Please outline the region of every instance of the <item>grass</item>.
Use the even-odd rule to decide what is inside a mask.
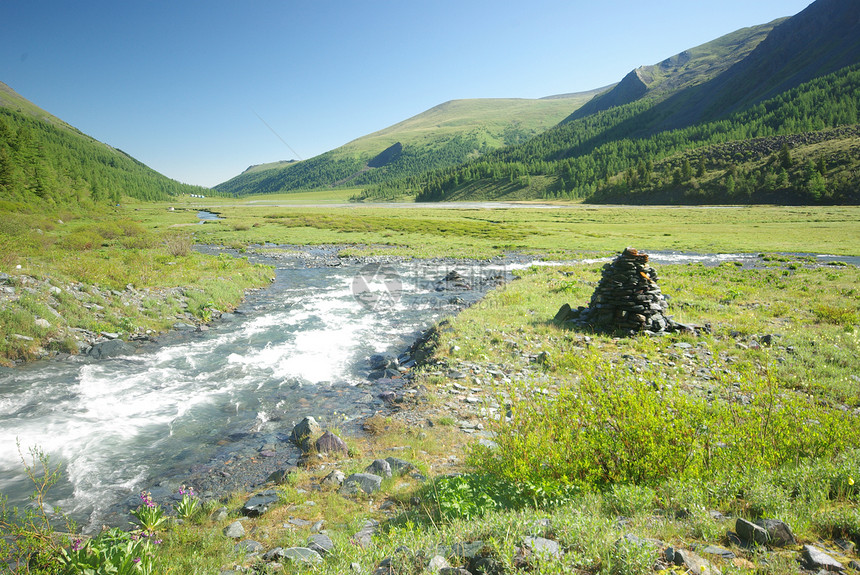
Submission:
[[[154,220],[150,222],[134,220],[134,210],[119,210],[110,214],[74,213],[50,214],[5,213],[0,224],[0,244],[7,247],[0,271],[10,274],[9,287],[15,294],[5,296],[0,312],[0,364],[40,357],[53,352],[77,353],[76,329],[88,330],[97,334],[103,331],[118,333],[124,337],[164,331],[178,320],[210,321],[213,311],[226,311],[240,303],[246,289],[267,286],[272,272],[264,266],[251,265],[247,260],[222,256],[207,256],[193,251],[194,234],[187,226],[173,227],[176,219],[183,223],[187,216],[180,213],[166,222]]]
[[[257,205],[248,200],[224,202],[216,199],[181,212],[166,212],[165,205],[153,204],[139,207],[136,216],[159,227],[194,222],[197,207],[214,209],[225,219],[193,228],[199,242],[228,245],[276,244],[336,244],[354,247],[347,253],[358,255],[397,255],[407,257],[432,257],[449,256],[486,258],[512,251],[533,253],[558,260],[584,253],[612,253],[630,244],[647,251],[672,250],[699,252],[787,252],[798,251],[852,256],[860,252],[860,229],[855,223],[860,212],[854,207],[715,207],[711,208],[665,207],[628,208],[557,204],[553,207],[508,209],[419,206],[406,208],[359,205],[337,209],[309,207],[279,208]]]
[[[727,546],[749,564],[711,559],[724,572],[796,573],[796,547],[780,553],[736,546],[726,536],[737,518],[777,517],[789,523],[801,543],[845,537],[860,542],[858,429],[854,412],[860,405],[856,374],[860,372],[860,270],[850,265],[812,267],[806,258],[772,254],[761,259],[763,267],[750,270],[731,262],[710,269],[697,264],[658,267],[662,292],[670,296],[670,311],[680,322],[711,326],[701,337],[621,338],[575,330],[550,321],[561,304],[586,305],[600,275],[600,263],[532,268],[441,327],[435,355],[413,384],[420,392],[410,410],[370,418],[365,436],[350,439],[351,459],[316,459],[281,488],[281,505],[267,515],[244,523],[248,536],[268,548],[305,545],[310,528],[283,528],[291,515],[313,522],[323,519],[338,551],[313,570],[322,573],[350,572],[353,562],[369,573],[387,556],[398,573],[419,573],[440,547],[480,540],[493,560],[512,572],[642,573],[652,568],[658,551],[618,541],[625,535],[654,538],[674,547]],[[649,250],[858,253],[857,208],[595,208],[573,205],[550,209],[285,208],[206,199],[155,205],[133,205],[118,215],[139,227],[88,217],[9,219],[3,232],[16,239],[9,265],[17,263],[43,283],[0,323],[39,333],[31,318],[50,314],[50,296],[64,306],[64,316],[97,328],[123,321],[121,301],[96,285],[120,287],[134,273],[157,286],[194,285],[185,301],[199,318],[217,300],[241,297],[241,289],[219,296],[219,290],[251,272],[244,260],[168,254],[162,234],[193,233],[197,241],[248,246],[261,242],[353,244],[341,253],[396,254],[406,256],[494,255],[509,250],[528,251],[547,258],[616,251],[627,245]],[[236,553],[220,531],[236,518],[243,493],[225,502],[232,515],[216,522],[205,513],[159,534],[165,540],[154,556],[157,572],[207,573],[238,565],[266,572],[259,560]],[[495,452],[480,448],[458,426],[471,408],[454,403],[447,367],[466,370],[481,366],[481,406],[506,406],[512,417],[483,420],[500,445]],[[392,455],[412,461],[429,482],[407,477],[385,481],[381,494],[345,498],[318,483],[336,466],[347,473],[363,470],[373,459]],[[566,550],[560,559],[524,558],[520,550],[525,536],[551,536]],[[370,548],[359,547],[352,538],[367,517],[383,523]],[[152,297],[141,306],[159,316],[176,312],[179,301]],[[225,220],[197,226],[195,211],[204,206],[219,212]],[[86,278],[79,297],[49,287]],[[103,239],[99,245],[66,247],[91,232]],[[618,425],[615,433],[589,420],[596,412]],[[484,376],[490,368],[512,375],[510,384]],[[120,262],[139,271],[110,272],[105,262]],[[580,436],[570,434],[576,413],[586,425]],[[105,308],[100,319],[76,301]],[[449,553],[451,564],[469,566],[468,560]],[[709,435],[724,448],[702,443]],[[684,453],[693,453],[687,465],[679,465]],[[452,472],[464,473],[457,479],[443,479]]]

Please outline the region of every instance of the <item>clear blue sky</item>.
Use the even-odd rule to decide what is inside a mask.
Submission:
[[[275,0],[140,1],[136,0],[0,0],[0,80],[34,103],[98,139],[123,150],[167,176],[189,183],[211,186],[231,178],[250,165],[296,157],[267,124],[304,160],[400,121],[450,99],[488,97],[536,98],[555,94],[588,90],[616,82],[633,68],[660,60],[735,30],[799,12],[812,0],[665,0],[639,1],[523,0],[519,2],[472,0],[395,1]]]

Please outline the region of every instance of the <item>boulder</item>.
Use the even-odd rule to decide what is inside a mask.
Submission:
[[[308,563],[313,564],[323,562],[322,557],[315,551],[311,549],[302,547],[296,547],[286,548],[276,547],[263,555],[263,559],[270,562],[279,561],[287,561],[297,563]]]
[[[308,416],[304,418],[297,424],[293,428],[290,435],[290,441],[297,445],[301,450],[306,452],[310,450],[313,438],[321,435],[322,429],[313,417]]]
[[[381,476],[389,479],[392,475],[391,467],[389,462],[383,459],[376,459],[365,469],[365,473]]]
[[[720,571],[709,562],[694,552],[689,550],[668,548],[665,553],[666,560],[677,565],[682,567],[689,572],[699,575],[719,575]]]
[[[339,492],[345,495],[352,495],[362,491],[368,494],[376,493],[381,489],[382,477],[368,473],[355,473],[346,478]]]
[[[344,481],[346,476],[341,470],[335,470],[331,472],[319,482],[323,485],[341,486]]]
[[[239,539],[245,535],[245,531],[243,526],[240,521],[235,521],[223,529],[224,536],[235,539]]]
[[[816,546],[810,545],[803,545],[803,560],[807,568],[811,570],[840,571],[844,571],[844,566],[838,561]]]
[[[318,438],[314,444],[316,451],[321,454],[348,454],[348,448],[345,442],[339,437],[333,434],[329,430],[324,433]]]
[[[402,459],[394,457],[388,457],[384,460],[389,464],[392,474],[400,476],[415,470],[415,466],[411,463]]]
[[[241,510],[242,514],[249,517],[257,517],[267,512],[273,504],[279,501],[279,497],[276,491],[272,490],[267,490],[253,496],[246,501]]]
[[[561,557],[562,553],[560,546],[556,541],[540,537],[525,537],[523,540],[523,545],[536,555],[548,558],[556,558]]]
[[[315,551],[323,557],[334,550],[334,543],[326,534],[316,533],[309,537],[307,544],[308,548]]]
[[[126,342],[119,339],[114,339],[97,343],[92,346],[87,355],[96,359],[105,359],[111,357],[131,355],[135,350],[134,346]]]
[[[742,540],[750,543],[767,544],[770,539],[770,537],[766,529],[756,524],[739,517],[737,520],[735,529],[737,534]]]
[[[789,526],[785,523],[779,520],[773,519],[765,519],[756,522],[756,525],[763,528],[768,534],[770,544],[776,546],[781,546],[796,545],[796,540]]]
[[[254,554],[263,552],[264,547],[261,543],[251,540],[247,540],[237,543],[234,547],[234,552],[237,553]]]

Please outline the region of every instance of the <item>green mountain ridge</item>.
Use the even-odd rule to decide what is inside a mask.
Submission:
[[[749,55],[773,29],[777,25],[788,19],[782,18],[766,24],[741,29],[675,55],[655,65],[642,66],[631,71],[613,88],[597,96],[566,118],[564,123],[613,107],[629,103],[642,98],[660,99],[687,87],[702,83],[724,72],[731,66]]]
[[[819,0],[789,19],[777,21],[765,39],[748,31],[741,35],[758,43],[741,59],[711,78],[700,74],[702,81],[663,95],[652,89],[653,98],[640,88],[640,96],[626,95],[630,102],[571,118],[520,145],[500,149],[455,168],[437,170],[412,179],[386,183],[364,191],[363,199],[387,199],[399,195],[414,195],[422,201],[518,198],[596,198],[619,174],[691,149],[727,142],[823,130],[857,123],[860,100],[860,79],[856,65],[860,60],[860,4],[849,0]],[[857,169],[843,170],[852,181],[826,182],[807,198],[815,201],[854,202],[854,195],[844,191],[858,183]],[[728,188],[720,194],[709,193],[695,201],[732,202]],[[788,186],[786,200],[797,202],[800,188]],[[679,78],[663,80],[663,85],[683,84]],[[624,81],[609,93],[624,93]],[[616,185],[611,195],[620,202]],[[596,97],[595,108],[607,94]],[[668,194],[683,199],[685,194]],[[820,158],[810,158],[816,166]],[[860,168],[858,158],[853,168]]]
[[[120,202],[123,196],[146,200],[168,199],[173,196],[192,193],[203,194],[210,193],[208,188],[183,184],[166,177],[120,150],[98,141],[35,105],[5,84],[0,83],[0,201],[6,201],[6,208],[27,209],[40,205],[93,207]]]
[[[338,185],[368,185],[401,177],[415,176],[425,171],[455,165],[503,146],[516,144],[536,135],[556,124],[576,108],[607,87],[596,90],[537,99],[465,99],[448,101],[386,128],[354,140],[338,148],[301,162],[266,164],[248,170],[214,188],[222,192],[235,195],[278,192]],[[388,148],[399,143],[403,152],[389,162],[369,168],[367,164]]]

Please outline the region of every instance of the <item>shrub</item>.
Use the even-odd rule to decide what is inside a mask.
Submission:
[[[172,232],[164,235],[163,243],[167,251],[171,256],[178,257],[186,256],[190,254],[193,243],[193,238],[192,234],[184,232]]]
[[[61,239],[58,246],[71,251],[84,251],[93,249],[102,245],[105,239],[95,231],[88,229],[73,232]]]

